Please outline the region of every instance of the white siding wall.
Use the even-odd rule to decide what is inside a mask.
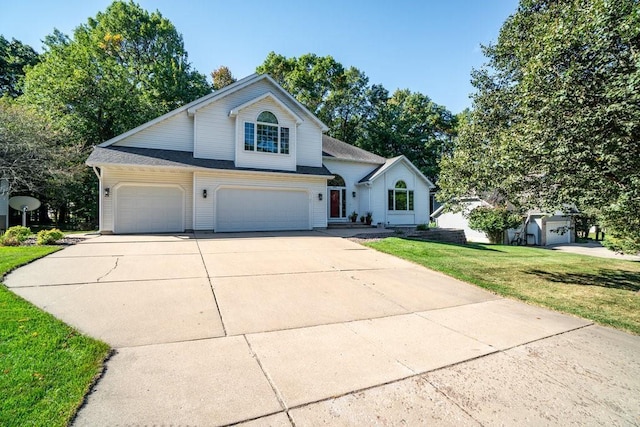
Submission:
[[[435,219],[439,228],[451,228],[464,230],[467,241],[482,243],[489,243],[490,241],[486,234],[483,232],[470,229],[468,220],[465,216],[474,209],[479,206],[484,205],[479,201],[471,201],[465,204],[465,209],[461,212],[449,212],[441,214]]]
[[[429,189],[425,182],[415,174],[413,170],[408,167],[402,162],[399,162],[385,172],[384,176],[377,179],[374,183],[373,193],[376,195],[376,204],[374,208],[380,216],[377,218],[384,218],[383,222],[388,225],[417,224],[428,223],[430,214],[429,207]],[[403,180],[407,185],[407,190],[414,190],[414,211],[401,212],[388,210],[388,190],[394,188],[397,180]],[[381,220],[374,218],[374,222],[378,222]]]
[[[216,224],[216,191],[222,188],[236,187],[240,188],[297,189],[302,189],[308,192],[310,207],[312,228],[323,228],[327,226],[326,200],[326,179],[299,176],[279,176],[267,177],[263,175],[230,173],[219,172],[203,173],[197,172],[194,177],[195,201],[194,211],[195,215],[194,230],[215,230]],[[206,199],[202,198],[202,192],[206,188],[208,195]],[[323,194],[323,199],[321,202],[318,197],[319,192]],[[247,201],[247,207],[251,209],[251,202]]]
[[[196,112],[194,157],[227,160],[235,160],[236,122],[235,118],[229,117],[229,112],[233,109],[250,101],[268,92],[272,92],[277,97],[280,90],[267,81],[262,80],[224,97],[201,109]],[[290,109],[305,120],[296,130],[299,146],[297,164],[320,167],[322,163],[321,148],[321,129],[296,105],[287,98],[283,96],[278,98],[282,102]]]
[[[103,191],[101,195],[103,206],[103,219],[101,232],[113,232],[114,228],[114,202],[116,195],[116,189],[119,184],[132,183],[138,183],[143,184],[147,183],[160,184],[176,184],[183,188],[185,193],[185,229],[193,229],[192,215],[193,205],[193,180],[191,172],[179,172],[138,169],[126,169],[108,168],[106,167],[102,169],[103,179],[103,188],[111,188],[111,193],[109,197],[104,197]]]
[[[236,121],[236,166],[241,167],[272,169],[296,171],[296,125],[295,118],[270,99],[264,99],[242,110],[238,115]],[[266,109],[276,115],[280,126],[289,128],[289,154],[268,153],[244,150],[244,122],[255,122],[259,114]],[[253,132],[258,132],[256,127]]]
[[[331,173],[340,175],[345,180],[346,188],[346,212],[347,216],[354,211],[358,212],[358,216],[365,215],[370,210],[369,205],[369,193],[365,186],[355,186],[359,181],[377,167],[378,165],[364,163],[333,160],[329,158],[324,158],[324,164]],[[356,197],[353,199],[352,192],[356,191]],[[327,198],[327,209],[329,209],[329,201]]]
[[[193,120],[188,116],[186,111],[147,128],[113,145],[130,147],[160,149],[183,151],[193,151],[193,143],[194,139],[193,128]]]
[[[309,119],[308,119],[298,126],[297,133],[297,164],[299,165],[317,167],[321,167],[323,162],[322,155],[322,131],[316,124]]]

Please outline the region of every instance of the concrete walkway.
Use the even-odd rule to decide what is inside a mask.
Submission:
[[[366,248],[345,239],[318,232],[155,236],[101,236],[68,248],[14,271],[4,281],[13,291],[88,334],[110,343],[116,351],[74,422],[78,426],[127,425],[224,425],[231,424],[285,426],[350,425],[568,425],[636,425],[640,423],[640,338],[594,325],[587,321],[508,300],[405,261]]]
[[[546,247],[548,249],[566,252],[603,258],[633,261],[640,261],[640,256],[634,255],[619,254],[606,248],[599,242],[589,242],[587,243],[559,244]]]

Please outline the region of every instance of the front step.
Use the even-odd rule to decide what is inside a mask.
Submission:
[[[373,225],[368,225],[364,223],[356,222],[357,223],[350,222],[346,222],[342,223],[328,223],[327,229],[356,229],[360,228],[364,229],[375,228],[375,226]]]

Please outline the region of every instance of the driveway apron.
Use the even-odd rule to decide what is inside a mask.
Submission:
[[[494,424],[640,424],[640,380],[640,338],[593,325],[588,321],[511,301],[433,271],[322,232],[285,232],[281,233],[194,234],[146,236],[100,236],[58,252],[19,269],[6,277],[5,284],[13,291],[85,333],[108,342],[116,350],[73,423],[79,426],[122,425],[328,425],[382,425],[405,424],[471,425]]]

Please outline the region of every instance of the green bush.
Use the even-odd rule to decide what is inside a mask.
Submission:
[[[9,228],[0,239],[0,244],[4,246],[18,246],[28,238],[32,234],[31,230],[27,227],[19,226],[15,226]]]
[[[52,229],[50,230],[42,230],[37,233],[37,245],[51,245],[65,236],[60,230],[56,229]]]
[[[420,224],[419,223],[416,227],[416,230],[420,231],[424,231],[428,230],[429,226],[428,224],[424,223]]]
[[[503,232],[509,229],[518,227],[522,222],[521,216],[502,207],[498,207],[494,208],[490,207],[481,206],[472,210],[468,215],[469,223],[469,227],[475,230],[485,232],[492,243],[502,243]]]

